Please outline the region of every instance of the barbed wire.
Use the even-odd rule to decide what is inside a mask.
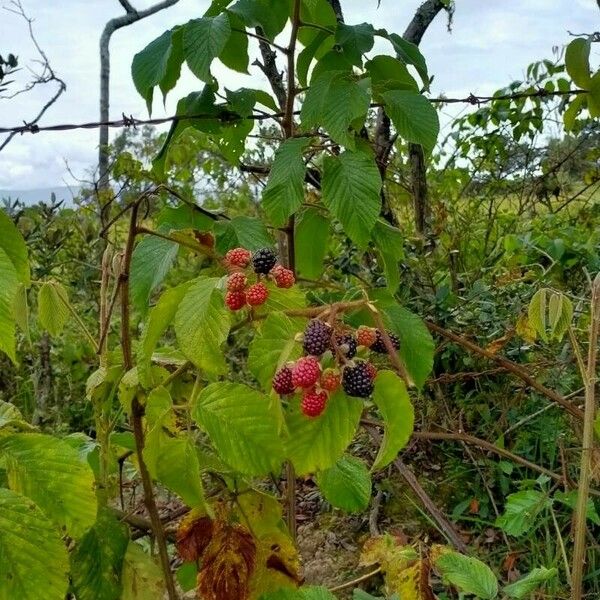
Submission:
[[[257,121],[272,120],[285,117],[284,113],[261,113],[253,114],[243,117],[231,112],[224,111],[217,114],[206,113],[191,115],[172,115],[167,117],[157,118],[140,119],[122,114],[122,118],[114,120],[59,124],[43,126],[33,123],[24,122],[23,125],[8,127],[0,127],[0,133],[15,135],[28,133],[35,134],[41,132],[59,132],[83,129],[94,129],[105,126],[111,128],[126,128],[147,125],[157,125],[186,120],[218,120],[225,123],[248,119]],[[580,89],[559,90],[549,91],[545,89],[540,89],[533,92],[519,92],[508,94],[489,96],[477,96],[473,94],[460,98],[451,98],[441,97],[428,99],[434,104],[450,104],[463,103],[477,106],[497,101],[507,101],[531,98],[543,98],[576,95],[589,92],[588,90]],[[383,105],[376,103],[371,105],[372,109]],[[293,113],[299,115],[299,110]]]

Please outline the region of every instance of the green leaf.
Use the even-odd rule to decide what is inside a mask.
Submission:
[[[542,288],[535,293],[530,302],[528,309],[528,320],[530,324],[544,341],[553,340],[551,339],[561,340],[571,324],[573,313],[573,306],[571,302],[565,295],[546,288]]]
[[[303,158],[303,151],[309,142],[306,138],[295,138],[284,141],[277,149],[266,186],[263,191],[262,200],[265,211],[273,225],[280,227],[284,225],[289,217],[298,210],[304,198],[304,181],[306,168]]]
[[[144,451],[144,457],[152,477],[158,481],[171,491],[180,496],[187,505],[193,508],[201,508],[206,505],[198,456],[193,443],[188,438],[173,438],[165,434],[162,421],[159,421],[148,434]]]
[[[590,71],[589,58],[591,46],[589,39],[577,38],[570,42],[565,53],[565,61],[566,69],[575,84],[584,89],[588,89],[590,82]]]
[[[343,23],[339,23],[335,35],[335,40],[352,63],[358,67],[362,67],[362,56],[373,48],[375,30],[371,24],[365,23],[354,25],[347,25]]]
[[[578,491],[575,489],[567,492],[561,491],[554,492],[553,499],[571,508],[573,511],[576,510]],[[600,526],[600,517],[597,512],[594,502],[592,498],[588,498],[586,510],[586,518],[594,524]]]
[[[24,284],[20,283],[18,286],[17,292],[15,296],[15,322],[23,332],[28,340],[30,336],[29,327],[29,308],[27,290]]]
[[[369,471],[363,461],[353,457],[345,455],[336,462],[332,467],[321,472],[317,477],[317,483],[324,498],[333,506],[349,512],[359,512],[365,510],[369,504],[371,493],[371,479]]]
[[[119,600],[156,600],[163,597],[165,591],[164,580],[161,569],[155,560],[149,555],[136,543],[130,542],[124,558],[122,577],[122,584],[123,592]]]
[[[137,351],[138,365],[138,375],[141,386],[147,388],[152,385],[151,371],[152,355],[160,339],[172,322],[181,301],[189,289],[191,282],[187,282],[176,287],[165,290],[156,305],[149,311]]]
[[[16,363],[15,320],[15,305],[19,284],[18,276],[14,266],[7,253],[0,247],[0,350],[6,353],[13,363]]]
[[[0,210],[0,247],[6,254],[12,263],[16,272],[18,280],[26,287],[30,287],[30,271],[27,246],[19,230],[8,215],[2,210]]]
[[[297,215],[294,240],[295,244],[296,268],[297,275],[309,279],[319,279],[323,273],[325,256],[326,256],[329,242],[330,224],[324,210],[320,210],[315,207],[310,206]]]
[[[336,71],[326,71],[319,76],[311,80],[311,85],[306,95],[301,111],[301,119],[303,127],[307,129],[314,127],[324,127],[334,141],[352,150],[355,148],[355,132],[363,126],[370,102],[370,94],[354,80],[352,74]]]
[[[411,90],[390,90],[381,94],[387,112],[400,136],[407,141],[422,145],[427,151],[431,151],[435,146],[439,132],[439,121],[436,109],[422,94]]]
[[[248,74],[249,59],[248,46],[248,37],[245,32],[244,23],[240,17],[232,13],[228,13],[229,20],[232,31],[222,51],[219,56],[220,61],[229,68],[243,74]]]
[[[303,586],[297,589],[282,588],[277,591],[264,594],[261,595],[259,600],[337,600],[336,598],[327,588],[319,586]]]
[[[536,518],[539,513],[550,505],[550,501],[544,492],[533,490],[525,490],[508,495],[506,503],[504,513],[496,519],[496,525],[502,529],[508,534],[516,537],[524,534],[532,528],[537,526]]]
[[[30,429],[31,427],[25,420],[21,412],[15,405],[0,399],[0,430],[5,428]]]
[[[155,86],[160,85],[164,97],[172,89],[179,78],[181,65],[183,61],[181,29],[176,28],[165,32],[133,57],[131,69],[132,78],[138,93],[145,99],[149,114],[152,112],[153,91]]]
[[[147,310],[150,297],[152,293],[163,281],[173,264],[177,256],[179,248],[177,243],[154,236],[146,236],[135,247],[132,258],[130,277],[130,296],[133,304],[143,315]]]
[[[585,94],[587,100],[587,104],[590,115],[593,119],[600,117],[600,72],[598,72],[590,79],[589,90],[590,90],[589,94]]]
[[[39,290],[38,301],[38,316],[41,326],[52,336],[59,336],[70,317],[69,307],[69,301],[67,292],[61,284],[52,281],[43,284]]]
[[[68,555],[57,530],[32,501],[8,489],[0,488],[0,597],[4,600],[39,600],[41,596],[46,600],[64,600],[68,586]]]
[[[292,319],[282,313],[271,312],[249,346],[248,367],[265,390],[270,390],[273,377],[276,371],[289,360],[295,360],[301,356],[302,352],[299,344],[295,341],[295,337],[298,332],[303,330],[304,320]]]
[[[0,440],[0,453],[5,457],[9,488],[32,499],[51,520],[61,526],[65,526],[71,537],[78,538],[95,522],[96,512],[96,499],[93,473],[88,463],[82,461],[77,451],[65,442],[48,435],[33,433],[18,433]]]
[[[306,298],[301,288],[297,286],[287,289],[278,288],[273,282],[268,282],[267,286],[269,293],[267,300],[258,310],[268,314],[274,312],[296,309],[305,308],[307,304]]]
[[[210,70],[211,62],[224,51],[231,34],[231,28],[228,16],[226,12],[214,17],[205,17],[189,21],[185,27],[183,38],[183,49],[186,62],[191,71],[201,80],[210,84],[213,80]]]
[[[223,373],[227,370],[223,354],[220,347],[227,337],[230,326],[230,319],[229,312],[225,307],[222,294],[216,287],[219,282],[219,278],[209,278],[202,277],[195,279],[180,303],[175,316],[175,331],[181,350],[187,358],[199,368],[211,374]]]
[[[484,563],[473,557],[468,557],[451,550],[443,551],[434,562],[435,568],[440,572],[444,579],[457,587],[464,593],[476,595],[483,600],[491,600],[497,597],[498,591],[498,585],[496,577],[490,568]]]
[[[218,223],[216,227],[217,239],[217,250],[223,254],[228,250],[240,246],[252,251],[265,247],[270,247],[274,244],[274,240],[269,233],[264,222],[256,218],[245,216],[238,216],[228,221],[222,221]]]
[[[548,569],[544,567],[533,568],[531,572],[515,582],[504,587],[502,592],[511,598],[520,599],[528,597],[534,592],[541,588],[544,584],[553,579],[557,576],[558,572],[557,568],[552,568]]]
[[[272,41],[283,30],[288,19],[288,3],[280,0],[238,0],[230,9],[231,12],[239,16],[248,28],[262,27],[265,37]]]
[[[245,385],[225,382],[210,384],[200,392],[192,408],[192,417],[207,433],[222,459],[237,470],[247,475],[264,475],[279,471],[283,457],[283,446],[278,434],[280,425],[280,412],[279,402]]]
[[[70,556],[71,574],[73,589],[78,600],[113,600],[121,596],[121,574],[124,556],[129,542],[129,532],[127,526],[116,519],[114,513],[106,508],[99,512],[96,522],[91,529],[86,532],[76,545]]]
[[[565,111],[563,115],[563,120],[564,126],[566,131],[569,132],[573,131],[576,120],[576,118],[580,112],[585,106],[588,94],[578,94],[570,103]]]
[[[399,355],[417,388],[421,388],[432,370],[435,345],[432,337],[423,321],[416,315],[405,308],[394,303],[383,308],[384,319],[389,327],[400,339],[400,346]]]
[[[347,151],[339,155],[325,158],[322,186],[323,202],[343,226],[345,233],[361,248],[365,248],[371,238],[371,232],[377,220],[381,207],[381,177],[376,164],[372,156],[361,152],[351,152]]]
[[[289,433],[286,450],[288,458],[292,461],[299,476],[327,469],[332,466],[342,455],[352,440],[358,426],[363,406],[362,401],[346,396],[342,391],[330,396],[326,409],[318,418],[312,419],[305,416],[300,410],[298,401],[291,403],[291,408],[286,417],[287,426]]]
[[[409,90],[418,91],[417,83],[408,71],[407,67],[400,61],[390,56],[383,55],[379,55],[367,62],[365,66],[369,73],[374,97],[380,98],[381,94],[386,91],[393,90]]]
[[[406,40],[397,34],[393,33],[386,36],[391,42],[397,54],[397,57],[407,65],[413,65],[418,73],[426,90],[429,90],[429,78],[428,71],[425,59],[419,49],[418,46]]]
[[[383,468],[393,461],[397,455],[407,444],[413,431],[414,425],[414,410],[403,380],[391,371],[385,370],[378,372],[375,381],[375,386],[373,396],[373,402],[378,408],[383,418],[384,424],[384,434],[381,446],[372,468],[373,471]]]
[[[372,232],[373,242],[381,254],[384,265],[384,270],[387,281],[387,287],[392,293],[398,288],[400,281],[400,272],[398,263],[404,254],[404,243],[403,236],[400,230],[379,219],[376,223]]]
[[[297,74],[298,80],[301,86],[306,87],[308,82],[308,72],[315,57],[321,48],[325,47],[330,50],[334,42],[333,34],[323,31],[319,31],[312,41],[299,53],[297,60]]]

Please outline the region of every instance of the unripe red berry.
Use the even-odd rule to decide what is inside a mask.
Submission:
[[[377,375],[378,371],[376,367],[371,363],[367,361],[366,366],[366,371],[371,379],[374,380]]]
[[[246,300],[249,305],[254,306],[258,306],[263,304],[267,300],[269,293],[267,288],[264,283],[260,282],[252,285],[247,289],[246,294]]]
[[[290,288],[294,285],[295,281],[295,275],[291,270],[284,267],[280,265],[276,265],[271,271],[271,274],[273,277],[278,288]]]
[[[272,385],[274,390],[281,395],[285,395],[293,393],[295,390],[292,380],[292,370],[286,366],[277,371],[273,379]]]
[[[225,256],[225,261],[227,265],[232,266],[243,268],[246,268],[250,263],[252,256],[251,252],[244,248],[239,247],[228,251]]]
[[[321,371],[320,363],[314,356],[307,356],[299,359],[292,368],[292,380],[294,387],[309,388],[314,386],[318,381]]]
[[[227,283],[227,287],[228,291],[237,292],[244,291],[247,282],[247,278],[245,274],[241,272],[236,272],[231,274],[228,278]]]
[[[341,383],[341,378],[339,373],[333,369],[326,369],[323,373],[320,380],[320,387],[327,391],[332,392],[338,389]]]
[[[357,330],[356,335],[356,339],[359,345],[364,346],[369,348],[376,342],[377,338],[377,330],[373,328],[365,326],[360,326]]]
[[[240,291],[228,291],[225,296],[225,302],[229,309],[233,311],[237,311],[246,306],[246,302],[247,298],[245,293]]]
[[[301,405],[301,409],[304,414],[309,417],[317,417],[324,411],[328,398],[326,391],[317,391],[313,388],[305,392],[302,398]]]

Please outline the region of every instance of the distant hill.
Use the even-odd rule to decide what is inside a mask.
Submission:
[[[0,189],[0,200],[10,198],[13,200],[19,199],[26,204],[35,204],[41,201],[45,202],[49,202],[53,192],[56,196],[56,200],[64,200],[65,204],[72,205],[73,194],[77,194],[79,190],[76,186],[72,188],[65,186],[57,186],[50,188],[44,188],[29,190],[12,190]]]

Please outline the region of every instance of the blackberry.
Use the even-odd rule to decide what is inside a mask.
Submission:
[[[339,334],[335,336],[335,340],[337,347],[339,353],[348,359],[352,359],[356,355],[357,349],[357,342],[353,335],[349,334]]]
[[[269,248],[261,248],[254,253],[252,257],[252,264],[255,272],[261,274],[268,274],[275,265],[277,261],[277,256],[273,250]]]
[[[371,345],[371,349],[375,352],[383,354],[388,353],[383,339],[383,336],[380,330],[377,330],[376,335],[376,341]],[[397,350],[400,348],[400,340],[397,335],[392,332],[391,333],[388,329],[387,333],[394,348]]]
[[[329,349],[330,347],[332,332],[331,327],[326,323],[317,319],[313,319],[307,325],[304,332],[303,347],[307,355],[319,356]]]
[[[342,384],[344,391],[350,396],[362,398],[367,398],[373,392],[374,386],[369,367],[367,361],[356,362],[355,366],[346,366],[343,371]]]
[[[289,367],[285,366],[275,373],[272,383],[273,388],[278,394],[282,395],[286,395],[294,393],[295,389],[292,380],[292,371]]]

